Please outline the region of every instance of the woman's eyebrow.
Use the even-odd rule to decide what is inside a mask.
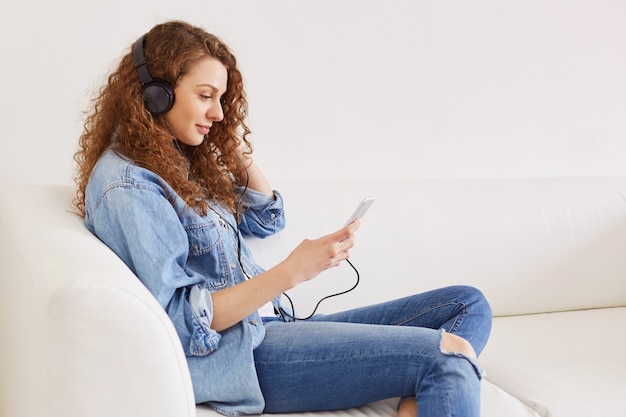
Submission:
[[[195,87],[207,87],[211,89],[215,92],[218,92],[219,90],[218,88],[211,84],[207,83],[201,83],[203,84],[199,84]]]

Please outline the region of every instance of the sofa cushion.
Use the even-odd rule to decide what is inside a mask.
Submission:
[[[626,320],[626,307],[553,313],[511,317],[501,317],[494,320],[491,339],[479,360],[487,374],[487,378],[534,410],[541,416],[560,417],[615,416],[624,415],[626,408],[626,396],[624,390],[626,383],[626,334],[622,331]]]
[[[541,417],[532,408],[523,403],[519,400],[487,380],[483,379],[481,395],[481,417],[507,417],[511,416],[520,417]],[[285,414],[281,414],[280,417],[389,417],[396,416],[395,408],[399,399],[390,399],[369,404],[358,408],[334,411]],[[197,417],[220,417],[221,415],[204,405],[197,405]]]
[[[392,399],[369,404],[359,408],[344,410],[334,411],[299,413],[287,413],[278,415],[281,417],[310,417],[314,416],[319,417],[363,417],[386,416],[394,416],[398,399]],[[197,417],[221,417],[221,415],[204,405],[197,405]]]

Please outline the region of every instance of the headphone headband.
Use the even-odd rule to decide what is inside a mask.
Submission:
[[[145,40],[145,34],[136,40],[133,46],[133,55],[135,67],[142,85],[142,92],[144,99],[144,103],[147,109],[154,115],[158,115],[163,114],[170,110],[174,103],[175,97],[173,88],[169,82],[152,77],[147,67],[143,48]]]

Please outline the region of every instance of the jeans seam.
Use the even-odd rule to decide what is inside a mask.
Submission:
[[[453,323],[450,329],[449,333],[453,333],[456,331],[457,327],[459,327],[463,319],[463,318],[467,313],[467,308],[465,304],[461,302],[457,303],[463,306],[463,307],[462,311],[456,316],[456,320]]]
[[[374,358],[374,359],[381,358],[411,358],[414,354],[401,351],[395,351],[391,350],[389,351],[384,351],[372,353],[359,353],[340,356],[330,356],[307,359],[300,359],[296,360],[290,359],[255,360],[256,365],[257,364],[266,366],[274,364],[279,365],[317,363],[327,364],[334,363],[342,363],[347,360],[351,360],[353,359],[358,360]]]
[[[461,305],[463,308],[461,314],[457,315],[457,319],[451,327],[450,334],[456,328],[460,320],[460,316],[465,315],[467,312],[465,303],[461,302],[449,302],[441,304],[432,307],[426,310],[421,311],[417,314],[413,315],[409,317],[405,317],[404,319],[399,321],[395,321],[392,325],[403,325],[421,316],[437,309],[443,307],[451,305]]]

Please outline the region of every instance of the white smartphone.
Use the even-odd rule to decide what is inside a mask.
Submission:
[[[364,216],[374,202],[376,200],[372,197],[365,197],[359,204],[353,213],[350,217],[346,224],[346,226],[350,224],[355,221],[355,220]]]

